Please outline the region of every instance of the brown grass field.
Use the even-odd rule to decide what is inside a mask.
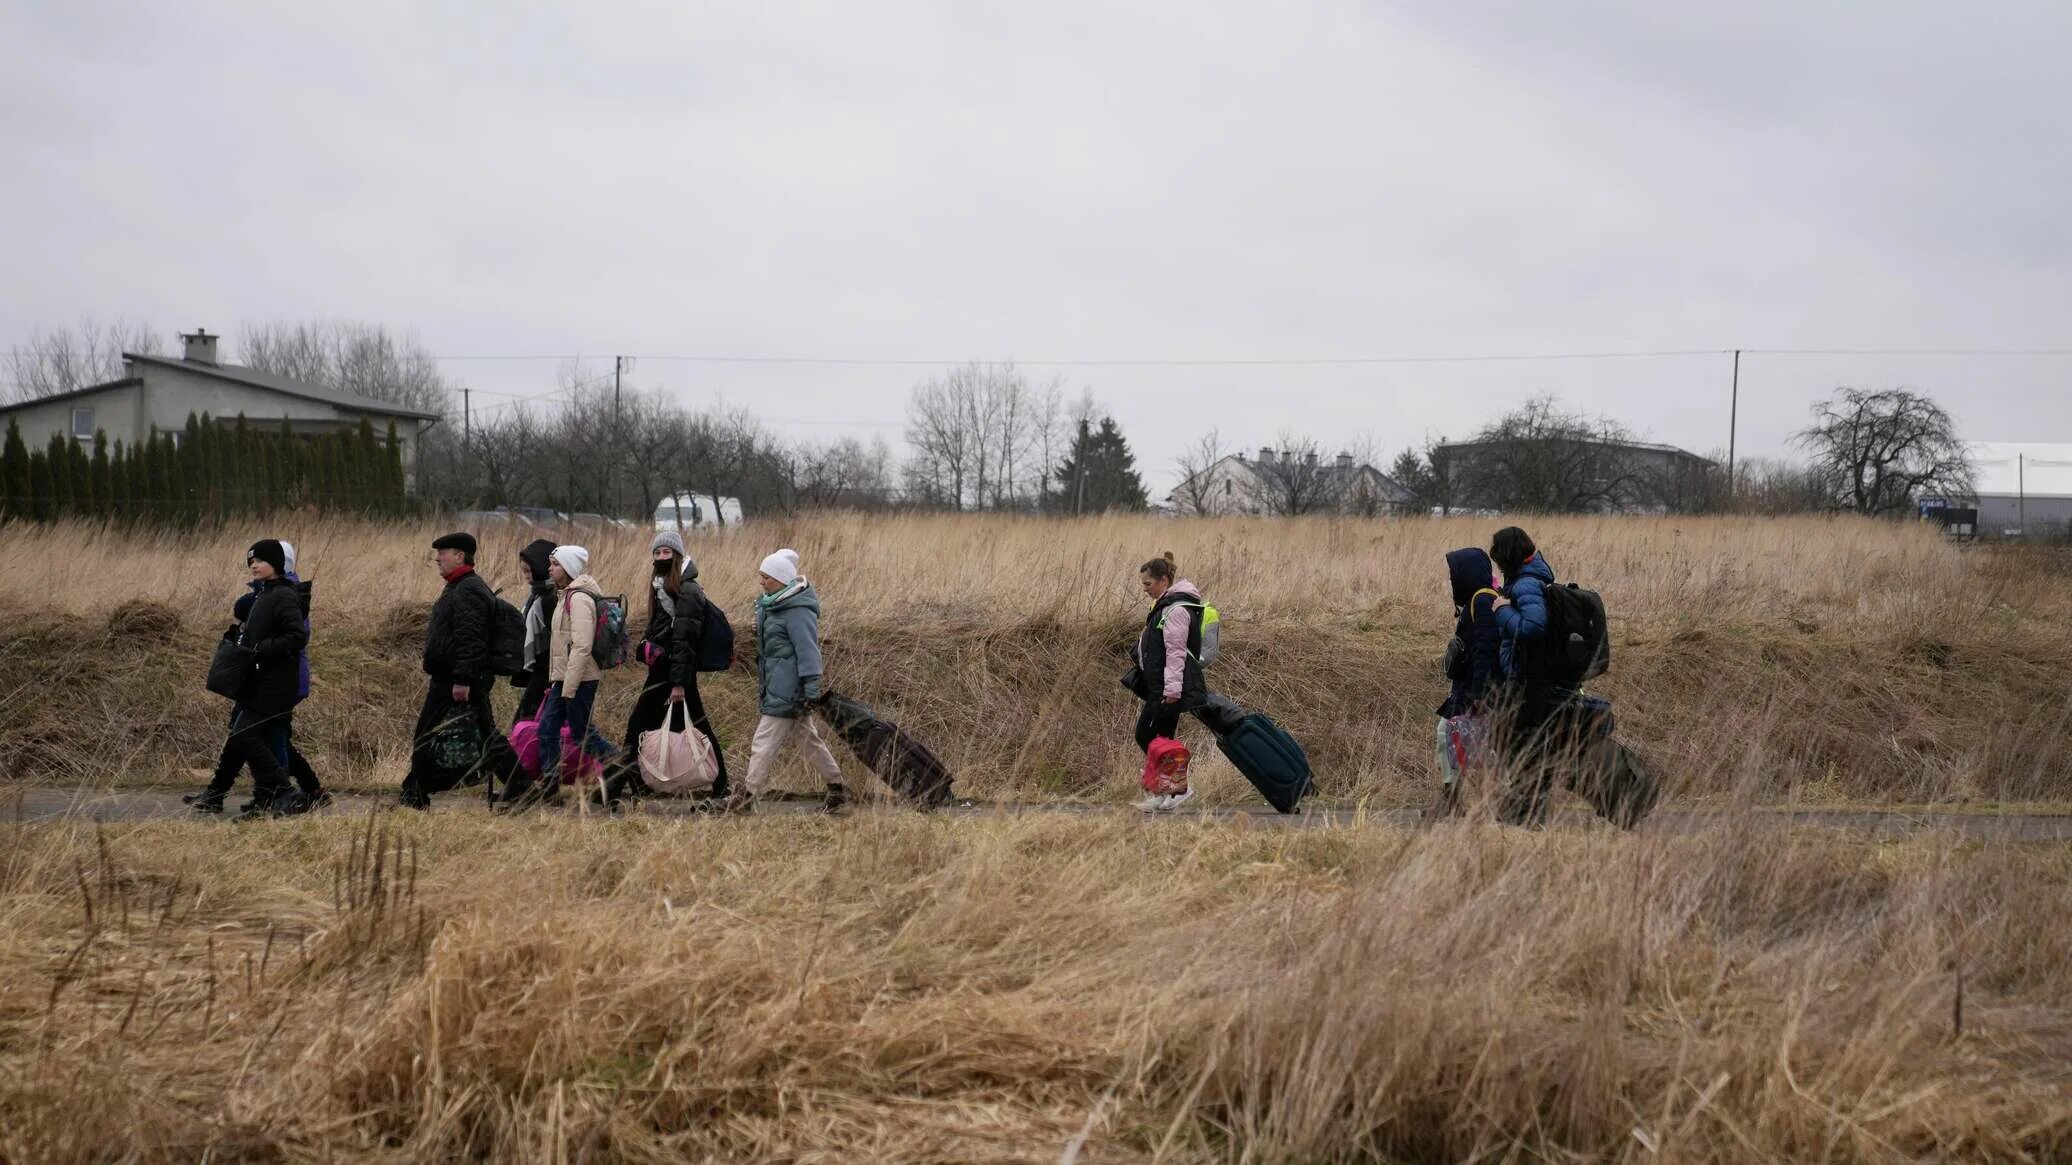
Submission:
[[[2059,558],[1943,544],[1922,530],[1840,520],[1565,520],[1529,523],[1559,572],[1600,586],[1613,610],[1620,729],[1669,779],[1668,802],[1726,808],[1702,830],[1506,829],[1477,818],[1417,832],[1370,822],[1304,831],[1112,811],[1016,817],[924,817],[885,804],[843,819],[345,814],[266,823],[0,824],[0,1161],[134,1161],[1403,1162],[2072,1161],[2072,846],[1933,833],[1885,842],[1731,809],[1769,803],[1933,803],[1970,809],[2072,800],[2072,589]],[[1133,566],[1168,548],[1229,619],[1216,683],[1286,722],[1310,748],[1325,800],[1385,808],[1426,799],[1436,656],[1450,626],[1440,554],[1486,540],[1491,522],[1174,522],[820,518],[767,524],[693,545],[715,598],[742,611],[763,552],[790,543],[826,597],[831,677],[929,739],[978,798],[1119,802],[1134,793],[1131,706],[1114,682],[1141,608]],[[14,784],[192,784],[219,744],[224,708],[199,682],[256,531],[135,533],[0,527],[0,762]],[[341,785],[392,787],[421,688],[414,637],[437,586],[425,546],[437,530],[281,520],[317,590],[316,695],[296,725],[320,771]],[[740,670],[706,685],[731,748],[751,726],[752,677]],[[592,547],[607,586],[638,586],[646,539],[628,535]],[[1241,778],[1211,760],[1197,768],[1211,802],[1247,801]],[[491,536],[482,559],[493,581],[513,582],[517,536]],[[615,737],[633,683],[613,676],[602,722]]]
[[[1128,733],[1135,709],[1116,683],[1144,609],[1134,566],[1167,548],[1227,615],[1216,685],[1286,723],[1312,755],[1323,797],[1388,805],[1420,802],[1430,790],[1430,713],[1444,693],[1435,663],[1452,624],[1441,555],[1453,546],[1487,544],[1491,521],[1166,521],[832,516],[762,524],[693,543],[705,584],[744,627],[759,558],[779,545],[796,545],[825,602],[831,681],[914,730],[954,766],[963,792],[987,798],[1114,800],[1129,794],[1139,761]],[[1945,545],[1929,530],[1852,519],[1547,519],[1531,525],[1557,571],[1601,588],[1614,617],[1615,664],[1601,689],[1616,700],[1622,734],[1644,752],[1678,799],[1962,803],[2072,800],[2071,588],[2065,558]],[[224,707],[198,681],[244,575],[243,549],[262,532],[290,538],[315,589],[315,697],[297,713],[297,738],[327,778],[345,786],[394,787],[404,766],[404,741],[424,688],[416,660],[423,615],[439,586],[427,545],[439,529],[283,518],[260,530],[137,533],[78,525],[0,528],[0,759],[10,775],[70,781],[189,782],[220,745]],[[746,667],[704,682],[723,739],[741,749],[753,724],[754,675]],[[608,588],[643,593],[646,537],[622,532],[593,545],[593,571]],[[529,534],[485,531],[481,563],[491,580],[522,596],[514,552]],[[637,687],[631,673],[606,680],[599,721],[615,740]],[[1210,801],[1247,801],[1251,791],[1214,756],[1201,767]]]

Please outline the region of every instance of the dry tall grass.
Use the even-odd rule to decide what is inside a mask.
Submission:
[[[999,797],[1122,796],[1136,763],[1127,730],[1134,709],[1114,683],[1142,610],[1133,567],[1169,548],[1230,619],[1215,683],[1285,722],[1312,751],[1325,796],[1413,801],[1428,790],[1430,714],[1444,687],[1432,668],[1450,625],[1441,557],[1449,547],[1487,543],[1491,521],[1209,521],[826,516],[756,525],[693,543],[705,584],[743,619],[760,557],[778,545],[796,545],[827,602],[831,679],[917,730],[956,767],[964,790]],[[1623,731],[1668,775],[1674,795],[1921,800],[2066,800],[2072,791],[2072,701],[2062,663],[2072,652],[2072,588],[2057,560],[1947,546],[1924,528],[1841,519],[1548,519],[1530,524],[1559,572],[1600,586],[1614,611],[1616,662],[1603,689],[1617,700]],[[298,713],[298,734],[325,772],[351,783],[392,784],[422,684],[414,666],[422,613],[438,588],[427,545],[438,528],[285,518],[259,530],[139,533],[77,524],[0,529],[0,759],[10,773],[103,780],[111,770],[159,780],[212,760],[223,710],[197,679],[243,574],[242,549],[261,533],[288,537],[317,588],[316,697]],[[599,536],[592,564],[607,587],[641,593],[647,538],[628,531]],[[705,683],[722,735],[739,748],[752,722],[752,677],[740,672]],[[517,594],[519,531],[484,531],[484,573]],[[635,688],[631,674],[606,680],[602,723],[615,734]],[[1246,797],[1243,783],[1212,758],[1203,777],[1212,799]]]
[[[957,820],[874,813],[847,822],[523,819],[443,814],[237,828],[178,822],[99,830],[76,824],[13,827],[0,877],[0,1159],[26,1162],[223,1160],[1272,1162],[1291,1161],[2058,1161],[2072,1159],[2072,863],[2064,846],[1970,846],[1931,838],[1892,846],[1756,825],[1687,837],[1470,828],[1293,832],[1110,817]]]

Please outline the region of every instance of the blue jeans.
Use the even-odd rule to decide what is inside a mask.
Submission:
[[[549,783],[556,775],[560,760],[563,725],[567,726],[570,737],[592,756],[602,760],[610,759],[617,751],[598,731],[592,722],[592,710],[599,683],[593,679],[579,684],[573,697],[564,696],[562,683],[557,681],[550,686],[543,703],[538,725],[538,733],[541,781]]]

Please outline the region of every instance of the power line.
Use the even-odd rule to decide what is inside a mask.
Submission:
[[[1018,359],[996,361],[1029,367],[1276,367],[1525,362],[1682,358],[1731,355],[1737,348],[1720,348],[1521,353],[1487,353],[1327,357],[1224,358]],[[1793,356],[2004,357],[2072,357],[2072,348],[1743,348],[1737,350],[1749,355]],[[956,365],[970,362],[972,358],[926,358],[823,357],[711,354],[645,355],[638,359],[668,362],[754,365],[869,366],[907,367]],[[584,358],[575,354],[438,355],[440,361],[564,361]]]
[[[1656,358],[1722,355],[1731,349],[1676,350],[1566,353],[1218,359],[1204,358],[1126,359],[1005,359],[993,362],[1029,367],[1201,367],[1312,366]],[[869,366],[938,366],[970,363],[972,357],[934,358],[801,357],[713,354],[709,355],[640,355],[638,359],[667,362],[738,364]],[[536,355],[461,355],[433,357],[442,361],[532,361],[577,359],[571,355],[540,354]]]

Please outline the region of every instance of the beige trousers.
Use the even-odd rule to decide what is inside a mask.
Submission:
[[[842,785],[843,778],[838,762],[819,734],[812,715],[808,714],[792,718],[762,715],[753,737],[744,788],[752,795],[760,795],[767,787],[779,753],[787,740],[794,740],[810,766],[820,774],[828,785]]]

